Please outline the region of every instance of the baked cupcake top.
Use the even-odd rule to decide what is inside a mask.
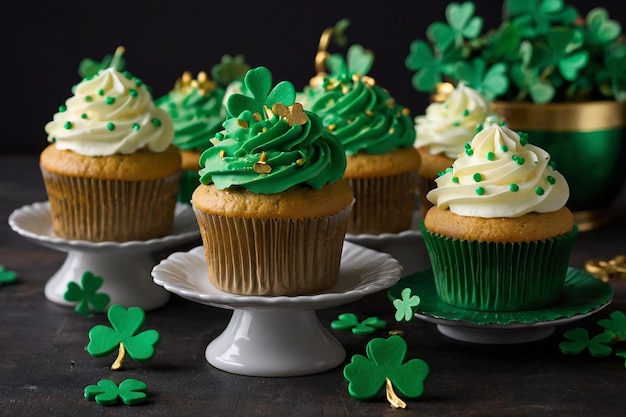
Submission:
[[[72,88],[73,94],[45,126],[49,142],[54,143],[59,150],[69,150],[85,156],[107,156],[115,154],[129,154],[145,148],[155,152],[163,152],[172,142],[174,132],[172,120],[167,112],[155,106],[151,94],[142,81],[127,71],[121,72],[115,68],[125,49],[119,46],[109,66],[98,70],[92,75],[85,78]]]
[[[205,71],[200,71],[194,80],[191,71],[185,71],[175,84],[172,90],[155,100],[155,104],[169,113],[173,120],[175,132],[173,142],[180,150],[205,150],[212,144],[207,140],[213,136],[222,129],[222,124],[226,117],[226,110],[224,106],[224,100],[226,92],[226,87],[230,83],[243,77],[249,68],[242,55],[232,56],[224,55],[219,64],[213,65],[210,78]]]
[[[243,94],[234,93],[227,100],[227,118],[223,124],[224,130],[217,133],[211,141],[213,146],[204,151],[200,158],[200,183],[205,184],[215,184],[216,188],[223,189],[237,186],[258,194],[272,194],[284,191],[295,185],[304,185],[318,189],[341,178],[346,169],[346,158],[343,148],[335,136],[323,127],[319,116],[303,109],[300,103],[295,102],[295,89],[292,83],[284,80],[273,86],[272,73],[265,67],[257,67],[248,71],[244,79]]]
[[[546,151],[528,142],[528,135],[522,132],[515,132],[501,123],[494,123],[480,131],[473,137],[472,141],[465,144],[465,150],[446,171],[442,172],[436,180],[437,187],[427,194],[427,199],[440,208],[448,208],[457,215],[488,218],[501,217],[514,218],[533,212],[543,213],[555,211],[563,207],[569,198],[569,187],[564,177],[555,169],[555,165]]]
[[[415,121],[416,136],[415,147],[420,148],[424,147],[431,155],[442,154],[451,159],[456,159],[464,150],[464,144],[471,140],[475,134],[477,127],[484,124],[487,118],[497,119],[496,113],[491,109],[489,100],[477,91],[460,82],[444,102],[433,102],[427,107],[424,115],[416,116]]]
[[[370,154],[386,154],[398,148],[413,146],[415,138],[415,129],[408,108],[398,105],[388,91],[377,84],[373,78],[367,75],[373,63],[373,53],[359,45],[352,45],[348,50],[345,59],[339,54],[328,55],[324,64],[330,69],[328,74],[318,69],[318,73],[303,90],[302,94],[304,107],[320,116],[324,125],[335,134],[344,147],[347,154],[351,156],[360,152]]]

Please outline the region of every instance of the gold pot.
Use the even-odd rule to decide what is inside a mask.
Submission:
[[[493,109],[504,119],[510,128],[528,133],[530,142],[549,152],[559,171],[565,176],[570,187],[570,196],[567,205],[574,214],[576,223],[581,231],[591,230],[607,224],[610,220],[611,207],[620,192],[626,178],[626,102],[610,101],[597,101],[541,104],[497,101],[492,102]]]

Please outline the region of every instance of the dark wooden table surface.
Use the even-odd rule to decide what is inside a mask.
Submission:
[[[233,313],[229,310],[195,303],[173,295],[167,305],[146,314],[145,328],[157,329],[162,337],[152,361],[139,364],[129,359],[121,371],[113,372],[108,369],[112,358],[94,358],[87,353],[88,331],[96,324],[107,323],[103,314],[89,318],[78,315],[70,308],[50,302],[44,295],[44,284],[65,260],[66,253],[38,245],[12,231],[7,221],[10,214],[19,207],[47,199],[35,155],[2,155],[0,159],[0,252],[0,264],[18,273],[17,283],[0,285],[0,416],[96,416],[100,415],[167,416],[384,416],[393,415],[446,416],[626,416],[626,371],[624,360],[613,355],[606,358],[594,358],[587,354],[568,356],[558,350],[564,331],[577,327],[587,328],[591,334],[597,331],[597,321],[616,310],[626,311],[626,280],[611,280],[615,298],[607,308],[581,320],[557,327],[553,335],[536,342],[508,345],[488,345],[460,342],[441,335],[435,325],[417,319],[399,323],[394,320],[395,310],[385,290],[349,304],[317,311],[318,319],[326,328],[341,313],[354,312],[361,320],[375,315],[388,322],[387,328],[367,336],[357,336],[350,332],[330,330],[347,351],[346,361],[331,371],[299,377],[252,377],[233,374],[214,368],[203,356],[207,344],[223,331]],[[424,395],[419,400],[408,400],[406,410],[392,409],[382,395],[372,402],[355,401],[349,394],[341,371],[354,354],[364,354],[367,343],[374,337],[387,337],[390,329],[402,330],[408,346],[407,359],[422,358],[431,368]],[[589,258],[609,259],[626,252],[626,193],[624,189],[612,211],[612,221],[608,227],[579,234],[570,264],[581,269]],[[121,404],[105,407],[83,398],[83,388],[104,378],[118,382],[127,378],[140,379],[148,384],[148,401],[132,407]],[[418,243],[414,251],[426,270],[429,266],[425,247]],[[187,250],[200,244],[199,239],[170,251]],[[155,253],[155,264],[170,252]]]

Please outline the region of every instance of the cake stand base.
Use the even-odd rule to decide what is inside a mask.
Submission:
[[[438,324],[437,329],[443,335],[455,340],[472,343],[491,344],[514,344],[532,342],[540,340],[550,336],[554,333],[556,327],[536,327],[512,329],[496,329],[453,326],[449,326]]]
[[[334,368],[344,361],[346,354],[344,348],[320,323],[314,311],[310,310],[285,312],[281,310],[259,311],[236,309],[223,333],[211,342],[206,349],[205,356],[208,362],[217,368],[228,372],[252,376],[283,377],[318,373]]]

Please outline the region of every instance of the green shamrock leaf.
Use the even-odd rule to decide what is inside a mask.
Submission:
[[[145,311],[139,307],[131,307],[127,309],[117,303],[109,308],[107,315],[112,328],[104,325],[96,325],[89,332],[90,341],[86,348],[89,353],[96,358],[108,355],[119,349],[118,355],[111,367],[112,371],[121,369],[127,352],[134,360],[141,362],[149,361],[154,355],[155,351],[154,347],[160,340],[160,334],[155,330],[146,330],[142,332],[138,332],[143,325],[145,317]]]
[[[457,78],[465,81],[467,85],[482,93],[487,97],[491,99],[507,91],[509,84],[508,77],[506,76],[507,66],[505,63],[498,63],[493,65],[486,71],[486,63],[482,58],[477,58],[469,62],[462,62],[458,64],[456,69]]]
[[[104,312],[110,301],[110,297],[104,293],[97,293],[97,290],[102,286],[103,278],[95,275],[91,271],[87,271],[81,276],[82,287],[72,281],[68,283],[66,292],[64,294],[64,300],[71,302],[77,302],[75,309],[76,312],[84,316],[91,316],[90,307],[95,311]]]
[[[620,36],[622,30],[620,23],[609,18],[607,10],[600,7],[596,7],[588,12],[585,21],[590,34],[595,43],[608,43],[616,39]]]
[[[386,339],[380,338],[371,339],[366,348],[367,357],[358,354],[353,356],[350,363],[344,367],[343,374],[348,383],[348,391],[351,396],[360,400],[373,399],[386,385],[387,398],[393,405],[400,401],[395,394],[393,386],[403,395],[409,398],[418,398],[424,393],[424,383],[430,372],[429,366],[422,359],[413,359],[403,364],[407,349],[405,340],[401,336],[393,335]]]
[[[577,10],[570,6],[565,6],[563,0],[506,0],[503,6],[504,16],[505,19],[511,19],[517,26],[521,28],[522,32],[525,37],[534,38],[548,31],[552,23],[557,23],[570,24],[577,18],[578,14]]]
[[[90,58],[86,58],[81,61],[79,65],[79,75],[83,78],[87,78],[95,75],[101,70],[109,67],[113,67],[119,71],[123,70],[125,65],[125,61],[122,55],[124,51],[124,47],[118,47],[115,52],[115,54],[108,54],[99,62]]]
[[[483,25],[483,18],[474,15],[475,5],[471,2],[465,2],[461,4],[453,2],[446,7],[445,14],[448,23],[436,22],[429,25],[426,32],[427,37],[432,41],[438,51],[442,51],[454,44],[458,46],[462,45],[465,39],[474,39],[479,35]]]
[[[147,396],[146,393],[147,386],[144,382],[134,379],[127,379],[122,381],[118,387],[113,381],[106,379],[98,381],[97,385],[90,385],[84,388],[84,396],[87,400],[94,401],[101,405],[113,405],[117,403],[120,398],[125,405],[135,405],[144,402]]]
[[[247,110],[253,114],[266,115],[264,110],[266,106],[271,109],[275,103],[280,103],[286,106],[291,106],[295,101],[296,94],[294,85],[287,81],[281,81],[272,88],[273,81],[271,72],[265,67],[260,66],[249,70],[244,77],[244,90],[247,94],[234,94],[230,96],[227,103],[227,107],[229,114],[233,117],[237,117],[243,112]]]
[[[611,343],[613,337],[607,332],[605,332],[595,336],[590,340],[588,330],[581,328],[575,328],[564,333],[563,336],[570,341],[561,342],[559,346],[563,354],[576,355],[580,354],[583,350],[588,349],[590,354],[595,357],[602,357],[610,355],[612,351],[611,347],[606,345]]]
[[[341,79],[350,80],[353,75],[357,74],[365,77],[373,65],[374,59],[373,51],[364,49],[361,45],[356,44],[351,46],[348,50],[345,58],[338,54],[333,54],[328,57],[326,61],[326,64],[330,72],[334,74]]]
[[[411,288],[404,288],[401,293],[401,299],[397,299],[393,300],[393,304],[396,309],[395,317],[396,321],[400,321],[404,320],[409,321],[413,318],[414,314],[414,308],[418,306],[421,302],[420,296],[415,295],[411,295]]]
[[[243,78],[250,67],[245,61],[244,55],[237,55],[233,57],[230,55],[226,54],[221,57],[220,63],[214,65],[211,69],[211,76],[214,80],[222,85],[227,85],[233,81]]]
[[[17,281],[17,276],[16,272],[9,270],[8,270],[2,265],[0,265],[0,285],[9,283],[13,283]]]
[[[444,75],[448,74],[450,70],[449,66],[442,62],[441,58],[435,55],[429,44],[423,40],[415,40],[410,45],[410,50],[409,54],[405,60],[406,67],[410,70],[416,71],[412,78],[412,85],[417,91],[424,92],[429,92],[435,90],[437,83],[442,81]]]
[[[616,356],[626,359],[626,349],[622,350],[617,350],[616,352]],[[626,367],[626,360],[624,363],[625,369]]]
[[[383,329],[386,325],[386,321],[378,319],[377,317],[370,317],[360,322],[355,314],[349,313],[345,313],[338,316],[338,319],[331,322],[331,328],[338,330],[346,330],[351,329],[352,333],[358,335],[365,335],[373,333],[376,329]]]
[[[598,324],[611,334],[616,341],[626,341],[626,314],[621,311],[615,311],[610,314],[611,319],[602,319],[598,321]]]

